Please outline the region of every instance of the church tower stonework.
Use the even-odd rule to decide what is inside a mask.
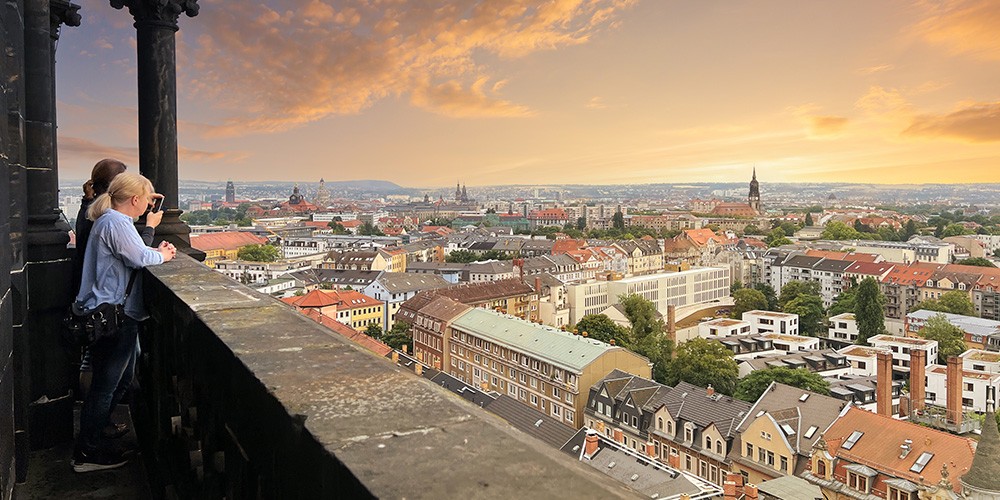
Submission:
[[[760,199],[759,184],[756,178],[756,171],[754,167],[752,180],[749,187],[748,204],[759,216],[762,213],[760,203]]]

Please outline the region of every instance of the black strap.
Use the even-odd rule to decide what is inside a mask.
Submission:
[[[132,269],[127,287],[122,303],[124,304],[127,300],[127,299],[131,292],[136,279],[137,275],[136,269]]]

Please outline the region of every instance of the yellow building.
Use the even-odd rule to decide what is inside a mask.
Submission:
[[[219,233],[190,234],[191,246],[196,249],[205,252],[206,256],[204,263],[211,268],[215,268],[216,262],[224,260],[237,260],[239,250],[246,246],[256,244],[267,244],[268,240],[248,232],[217,232]]]
[[[813,444],[819,439],[822,433],[837,417],[846,405],[844,401],[782,384],[772,383],[750,410],[738,429],[739,441],[731,450],[732,471],[742,474],[748,483],[755,484],[787,475],[799,475],[806,470]]]
[[[286,298],[281,300],[300,309],[315,309],[325,316],[332,317],[360,332],[365,332],[370,325],[376,325],[384,329],[383,318],[384,303],[356,291],[346,290],[315,290],[304,296]]]

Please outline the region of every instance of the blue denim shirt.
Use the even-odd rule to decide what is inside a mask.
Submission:
[[[76,301],[85,310],[91,310],[101,303],[121,304],[125,294],[131,272],[148,266],[162,264],[164,259],[159,252],[145,245],[136,230],[132,218],[113,209],[109,210],[95,221],[84,254],[81,285]],[[142,278],[141,273],[136,277],[135,283],[125,305],[125,314],[138,322],[148,318],[142,298]]]

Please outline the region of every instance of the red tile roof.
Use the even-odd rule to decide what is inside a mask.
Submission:
[[[248,232],[232,232],[226,232],[195,234],[191,234],[191,246],[200,251],[221,250],[235,250],[251,244],[264,244],[268,241],[265,237],[260,237]]]
[[[338,309],[350,309],[375,306],[383,304],[382,302],[356,291],[350,290],[315,290],[303,296],[283,298],[282,301],[300,308],[315,308],[336,305]]]
[[[918,262],[906,266],[902,265],[898,265],[882,279],[882,283],[893,284],[897,284],[907,286],[923,286],[930,277],[944,265]]]
[[[907,480],[917,484],[937,484],[941,479],[942,464],[948,464],[950,479],[957,493],[962,489],[958,479],[970,469],[975,451],[975,441],[920,425],[898,420],[854,407],[850,408],[833,423],[823,436],[830,454],[845,461],[864,465],[880,472],[874,487],[885,492],[884,480],[891,478],[886,475]],[[909,471],[915,462],[925,452],[934,454],[919,473]],[[864,433],[849,451],[841,447],[856,430]],[[908,439],[912,441],[911,450],[904,458],[900,458],[900,446]],[[838,470],[842,469],[843,463],[837,465]]]

